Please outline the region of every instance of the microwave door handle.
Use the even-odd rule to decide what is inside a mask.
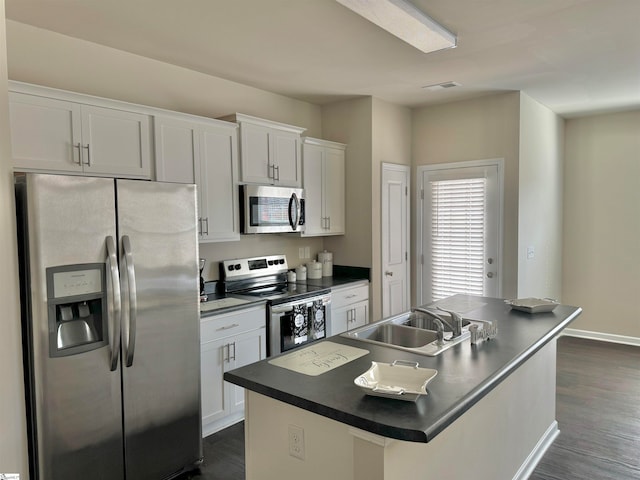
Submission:
[[[290,196],[289,207],[289,219],[290,225],[293,231],[296,231],[298,228],[298,224],[300,219],[301,211],[301,207],[300,200],[295,192]],[[295,205],[295,220],[293,216],[293,211],[292,206]]]
[[[135,273],[130,239],[128,235],[123,235],[122,240],[122,249],[121,264],[124,271],[122,284],[123,298],[124,299],[122,317],[123,316],[125,357],[123,363],[128,367],[132,367],[135,350],[137,310],[137,295]]]
[[[110,351],[109,366],[111,371],[115,371],[117,367],[120,350],[121,322],[121,296],[117,256],[114,238],[111,235],[106,238],[107,262],[109,273],[107,285],[110,301],[108,307],[109,335],[109,343]]]

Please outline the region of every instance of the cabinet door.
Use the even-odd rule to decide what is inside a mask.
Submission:
[[[270,160],[270,141],[269,134],[271,130],[265,127],[246,123],[241,123],[241,181],[249,183],[273,183],[273,166]]]
[[[86,105],[82,105],[82,160],[85,173],[103,175],[124,176],[142,178],[150,178],[150,140],[149,117],[142,114],[107,108]]]
[[[262,328],[233,337],[231,345],[233,362],[230,368],[239,368],[266,358],[266,328]],[[226,382],[226,386],[229,390],[230,405],[232,410],[244,411],[244,388]]]
[[[363,301],[353,305],[351,308],[353,313],[351,315],[350,322],[348,328],[353,329],[364,325],[368,323],[368,299],[367,301]]]
[[[270,142],[273,147],[271,163],[275,166],[275,170],[272,176],[275,178],[275,184],[282,186],[300,187],[301,186],[300,135],[290,132],[282,132],[275,130],[270,134]]]
[[[231,241],[240,239],[237,187],[237,153],[236,149],[237,135],[236,130],[213,126],[200,126],[200,172],[198,184],[200,189],[203,208],[203,234],[200,241]]]
[[[305,218],[306,224],[303,236],[324,235],[323,222],[323,212],[322,203],[323,197],[322,188],[323,164],[324,150],[321,146],[304,144],[303,149],[303,185],[305,196]]]
[[[326,230],[326,234],[345,234],[345,154],[344,150],[330,148],[326,148],[325,151],[323,184],[324,190],[324,203],[325,209],[324,216],[328,218],[325,225]]]
[[[336,335],[345,332],[349,329],[349,320],[351,317],[351,306],[342,306],[344,307],[334,308],[332,306],[331,315],[331,328],[330,335]]]
[[[224,387],[223,373],[229,361],[229,348],[228,339],[225,338],[203,344],[201,347],[201,390],[202,416],[203,430],[205,425],[225,417],[230,412],[230,404],[228,394]]]
[[[81,144],[81,118],[79,105],[71,102],[17,93],[9,93],[11,138],[13,165],[16,170],[26,170],[33,169],[81,173],[82,169],[80,152]]]
[[[160,181],[191,184],[196,182],[196,165],[199,154],[199,145],[197,141],[197,133],[193,123],[172,118],[156,116],[154,120],[155,148],[155,161],[156,179]]]

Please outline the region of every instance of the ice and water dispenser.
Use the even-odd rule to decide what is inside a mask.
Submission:
[[[51,358],[72,355],[102,347],[108,343],[107,320],[107,297],[105,281],[105,265],[100,263],[93,264],[69,265],[46,268],[49,338],[49,350]]]

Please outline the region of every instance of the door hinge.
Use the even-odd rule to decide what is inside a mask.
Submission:
[[[420,261],[421,265],[424,265],[424,256],[422,253],[421,256]]]
[[[405,186],[405,196],[409,195],[408,194],[408,186]]]
[[[424,198],[424,191],[422,188],[421,191],[420,196],[423,201]]]
[[[405,261],[409,260],[408,259],[408,252],[405,252]]]

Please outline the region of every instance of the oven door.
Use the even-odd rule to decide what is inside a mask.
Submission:
[[[293,300],[287,302],[269,306],[268,327],[268,355],[273,356],[299,347],[328,336],[328,326],[330,322],[330,305],[331,299],[330,294],[303,299]]]

